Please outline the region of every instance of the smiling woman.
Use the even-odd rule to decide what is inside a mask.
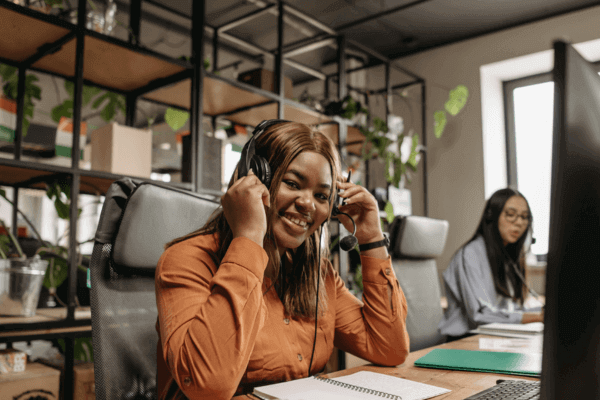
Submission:
[[[235,394],[250,393],[255,386],[307,377],[323,370],[335,347],[377,364],[391,366],[403,363],[410,347],[406,327],[406,300],[394,274],[386,248],[375,245],[360,254],[363,268],[364,304],[350,293],[328,259],[326,246],[321,248],[321,238],[327,235],[326,222],[330,220],[336,191],[343,190],[340,195],[346,202],[338,209],[355,220],[357,227],[355,235],[359,244],[377,243],[383,239],[377,201],[365,188],[341,180],[339,156],[333,142],[324,135],[303,124],[284,121],[265,121],[257,126],[252,138],[242,150],[242,156],[218,210],[204,227],[167,245],[156,271],[156,292],[159,315],[158,386],[159,399],[198,398],[229,399]],[[339,220],[350,230],[353,225],[348,217]]]

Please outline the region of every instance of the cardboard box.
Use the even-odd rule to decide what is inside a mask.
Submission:
[[[238,79],[240,81],[271,92],[275,92],[274,77],[274,72],[264,69],[256,69],[239,74]],[[284,77],[284,96],[289,99],[293,98],[293,84],[290,78]]]
[[[21,372],[25,371],[27,360],[27,356],[25,352],[14,349],[5,349],[0,351],[0,374],[4,374],[14,372]]]
[[[152,131],[123,126],[113,122],[92,132],[91,137],[91,144],[92,148],[91,163],[92,170],[98,170],[123,175],[150,178],[151,171],[152,151]]]
[[[4,374],[0,374],[0,394],[2,399],[38,399],[59,400],[60,372],[56,369],[37,363],[29,363],[24,372],[15,372]]]
[[[84,363],[79,365],[74,365],[74,400],[95,400],[95,387],[94,368],[93,363]]]

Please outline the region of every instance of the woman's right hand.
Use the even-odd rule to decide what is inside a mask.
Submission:
[[[233,239],[242,236],[251,239],[262,247],[264,238],[267,230],[267,219],[265,207],[270,207],[270,197],[268,189],[256,176],[251,169],[248,175],[237,180],[228,190],[222,198],[222,204],[225,217],[232,231]]]

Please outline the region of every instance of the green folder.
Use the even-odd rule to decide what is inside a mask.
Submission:
[[[537,377],[541,376],[542,355],[535,353],[513,353],[482,351],[477,351],[450,349],[434,349],[424,356],[415,361],[414,365],[419,367],[443,369],[498,373],[516,375]]]

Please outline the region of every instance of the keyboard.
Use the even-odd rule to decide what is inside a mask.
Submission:
[[[473,395],[464,400],[538,400],[540,397],[540,391],[541,383],[537,381],[505,380],[497,380],[497,385]]]

